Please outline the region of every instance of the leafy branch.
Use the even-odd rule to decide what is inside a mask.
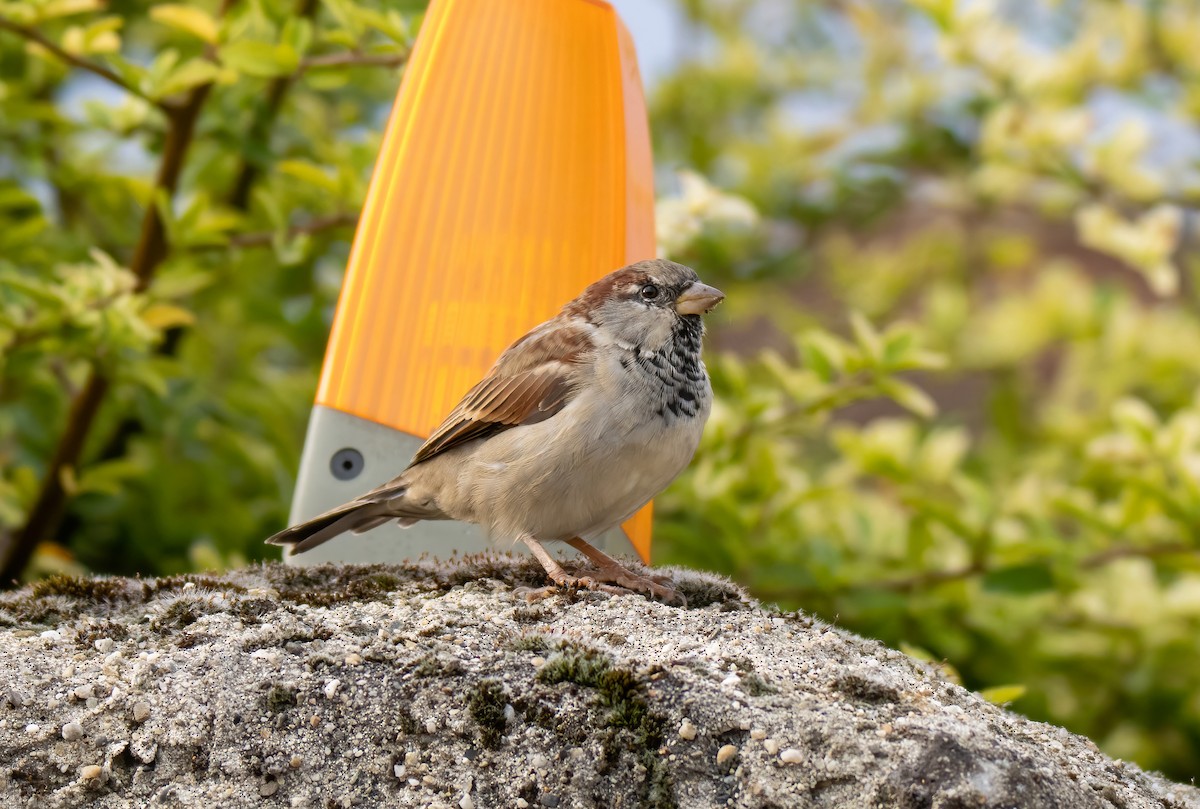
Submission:
[[[396,53],[370,54],[359,51],[348,51],[319,55],[302,59],[298,68],[293,77],[298,76],[309,70],[353,66],[400,67],[406,63],[410,55],[408,50]]]
[[[0,582],[14,581],[20,577],[39,543],[55,532],[62,519],[68,497],[63,477],[78,464],[84,445],[111,385],[110,378],[93,366],[82,388],[73,398],[66,425],[50,460],[38,494],[23,526],[0,544]],[[186,154],[193,139],[198,118],[212,87],[211,81],[192,88],[178,106],[168,107],[168,125],[161,158],[153,188],[152,199],[162,197],[170,201],[177,189]],[[158,206],[151,202],[147,206],[129,267],[136,279],[136,289],[141,292],[147,288],[156,270],[168,253],[164,224]],[[222,14],[227,10],[233,0],[224,0]]]
[[[97,75],[126,92],[143,99],[160,108],[169,112],[176,109],[172,102],[152,98],[136,87],[130,84],[114,71],[100,63],[70,53],[35,29],[15,22],[0,15],[0,30],[5,30],[35,44],[70,66]]]
[[[310,235],[328,230],[352,226],[357,223],[359,217],[355,214],[345,213],[338,213],[326,216],[316,217],[307,222],[291,227],[285,231],[286,236],[291,237],[302,235]],[[263,231],[238,234],[231,236],[228,243],[228,247],[249,248],[269,246],[278,235],[279,231]]]

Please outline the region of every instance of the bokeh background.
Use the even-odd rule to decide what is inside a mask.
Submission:
[[[1024,713],[1089,735],[1107,752],[1187,781],[1200,775],[1200,298],[1193,209],[1200,199],[1200,5],[1190,0],[912,0],[631,0],[621,5],[643,53],[658,170],[660,251],[726,288],[730,297],[712,319],[709,362],[719,398],[698,461],[658,502],[656,560],[726,572],[762,598],[814,614],[943,665],[947,674]],[[232,0],[174,4],[87,0],[0,1],[0,552],[5,581],[76,571],[151,575],[240,565],[270,554],[260,541],[284,523],[336,293],[383,124],[422,14],[422,3],[355,0]]]

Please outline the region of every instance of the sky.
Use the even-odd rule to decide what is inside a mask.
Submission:
[[[681,37],[682,33],[681,17],[674,0],[608,0],[620,16],[633,37],[637,51],[640,70],[646,87],[652,87],[657,79],[668,71],[682,49]]]

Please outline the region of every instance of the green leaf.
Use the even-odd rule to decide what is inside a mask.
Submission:
[[[991,571],[983,577],[982,584],[985,591],[1012,595],[1037,593],[1053,589],[1055,582],[1053,572],[1047,563],[1033,562],[1006,567]]]
[[[881,392],[895,401],[903,407],[918,416],[928,419],[936,415],[937,411],[936,402],[926,393],[914,385],[894,377],[886,377],[878,381],[878,386]]]
[[[155,303],[146,308],[141,314],[142,319],[147,325],[159,330],[163,330],[177,326],[189,326],[195,322],[195,316],[188,310],[176,305],[165,303]]]
[[[850,322],[855,340],[866,356],[876,365],[883,360],[883,343],[879,333],[865,316],[861,312],[853,311],[850,317]]]
[[[53,0],[36,6],[37,19],[44,20],[80,14],[103,9],[105,4],[102,0]]]
[[[167,300],[187,297],[212,285],[216,280],[213,274],[192,268],[178,269],[173,268],[156,276],[150,291],[156,299],[163,299]]]
[[[309,20],[297,17],[291,17],[285,22],[281,34],[281,41],[288,46],[297,54],[302,56],[308,51],[313,39],[313,26]]]
[[[167,4],[153,4],[149,11],[150,18],[161,24],[186,32],[210,44],[215,44],[219,37],[219,24],[215,18],[196,5]]]
[[[118,496],[124,483],[146,473],[143,463],[131,458],[120,458],[95,464],[84,470],[78,481],[78,493],[90,492]]]
[[[825,382],[831,382],[845,371],[845,352],[839,340],[831,335],[818,331],[811,331],[801,337],[799,343],[805,364],[810,368]]]
[[[277,170],[284,174],[291,176],[317,188],[335,192],[340,188],[337,177],[333,176],[324,169],[307,161],[299,160],[281,160],[276,165]]]
[[[997,686],[984,689],[978,692],[981,697],[994,704],[1001,705],[1005,705],[1014,701],[1024,696],[1027,691],[1027,686],[1020,684],[1012,684],[1010,685]]]
[[[219,54],[222,63],[246,75],[262,78],[269,78],[288,75],[296,71],[300,60],[296,51],[290,45],[250,41],[232,43],[221,48]]]
[[[884,365],[888,367],[894,367],[902,363],[914,346],[916,336],[910,331],[906,329],[891,333],[885,336],[882,360]]]
[[[173,70],[153,87],[148,94],[152,98],[161,98],[185,92],[201,85],[216,81],[220,76],[222,71],[221,67],[206,59],[196,58],[184,63]]]

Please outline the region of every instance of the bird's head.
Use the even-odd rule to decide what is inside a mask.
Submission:
[[[566,310],[567,314],[585,319],[618,344],[653,351],[661,350],[681,332],[702,331],[701,317],[724,299],[724,293],[701,282],[696,272],[689,267],[663,259],[638,262],[611,273],[588,287]]]

